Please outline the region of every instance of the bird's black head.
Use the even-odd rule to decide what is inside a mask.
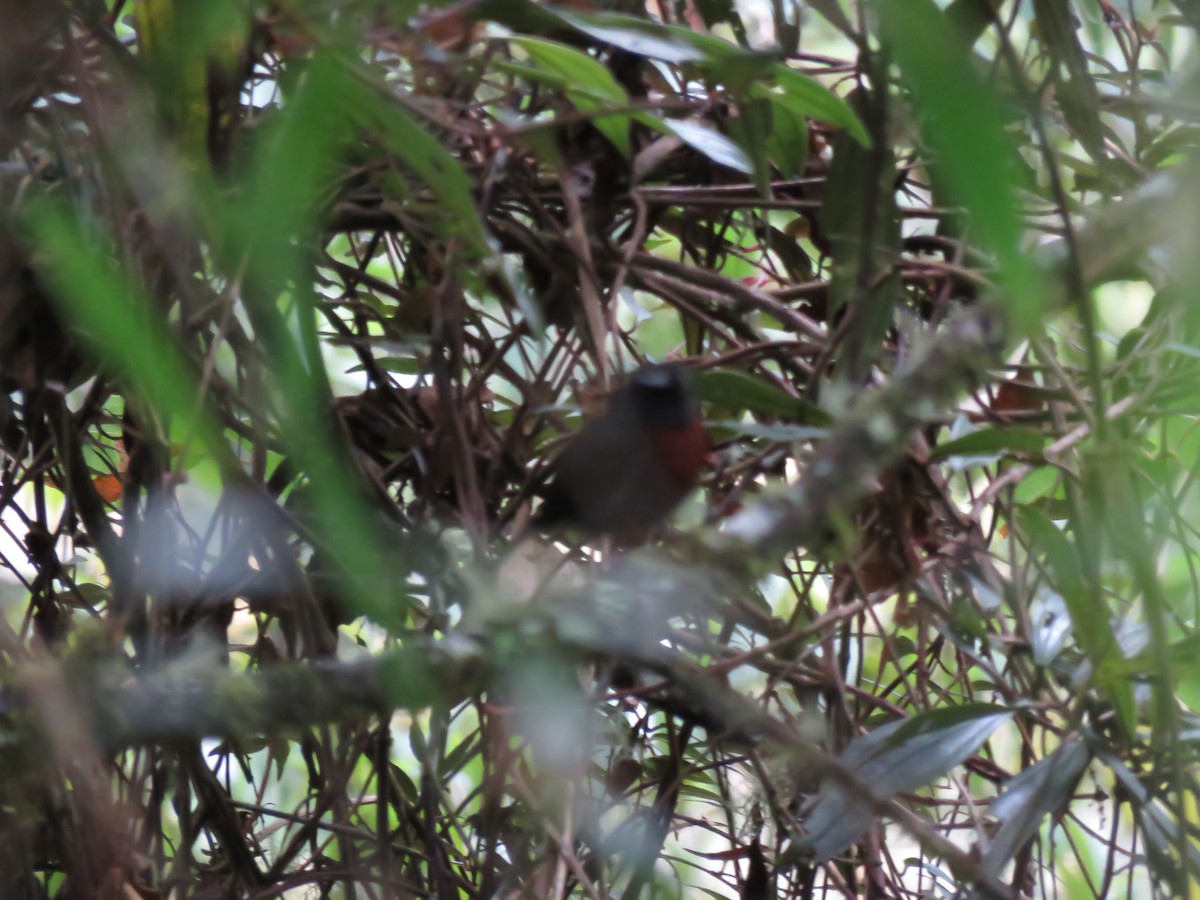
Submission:
[[[637,369],[631,376],[625,389],[633,400],[640,420],[645,424],[658,427],[681,427],[690,424],[698,414],[697,405],[687,381],[685,373],[680,366],[669,364],[652,364]]]

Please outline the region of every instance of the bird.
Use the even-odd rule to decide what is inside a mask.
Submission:
[[[644,365],[630,374],[625,383],[610,396],[606,412],[586,424],[551,464],[550,476],[542,492],[544,500],[531,525],[540,532],[574,530],[587,535],[609,535],[622,541],[638,541],[670,514],[696,486],[708,459],[709,441],[697,401],[688,384],[684,369],[676,363]]]

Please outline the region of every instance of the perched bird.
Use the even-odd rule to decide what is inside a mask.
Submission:
[[[608,534],[621,539],[636,539],[663,520],[694,489],[706,462],[710,443],[699,413],[699,407],[678,365],[660,364],[641,367],[610,397],[607,411],[584,426],[552,465],[550,480],[543,492],[544,502],[532,525],[539,530],[575,529],[588,534]]]

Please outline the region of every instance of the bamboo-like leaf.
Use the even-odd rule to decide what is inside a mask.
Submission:
[[[876,801],[889,799],[899,793],[914,790],[945,774],[965,760],[1002,724],[1011,718],[1012,711],[983,703],[930,711],[883,727],[853,741],[840,756],[840,761],[853,770]],[[806,857],[825,861],[848,847],[868,829],[875,815],[871,803],[841,785],[826,784],[807,805],[801,816],[805,834],[795,838],[783,856],[790,863]]]
[[[1076,35],[1071,6],[1058,0],[1032,0],[1040,37],[1053,63],[1052,70],[1063,114],[1075,135],[1095,160],[1104,157],[1103,136],[1100,120],[1100,101],[1096,84],[1089,72],[1083,49]],[[1066,75],[1060,70],[1065,67]]]
[[[1022,224],[1017,191],[1021,163],[1012,141],[1003,131],[1004,113],[993,91],[984,83],[972,65],[961,38],[931,0],[883,0],[879,5],[881,32],[912,93],[920,115],[923,136],[933,156],[931,167],[950,195],[968,211],[972,236],[999,260],[1004,305],[1018,334],[1034,328],[1040,320],[1042,290],[1039,278],[1028,257],[1021,253]]]
[[[628,94],[605,66],[587,54],[558,42],[525,36],[514,36],[511,41],[524,49],[539,66],[560,76],[567,88],[566,95],[581,112],[595,112],[607,106],[626,107],[629,102]],[[627,158],[631,154],[630,129],[630,116],[597,116],[595,124]]]
[[[989,814],[1000,822],[999,828],[989,836],[981,864],[987,872],[998,875],[1021,846],[1036,835],[1044,817],[1063,806],[1069,799],[1079,778],[1091,760],[1091,755],[1085,743],[1078,739],[1070,739],[1056,750],[1008,781],[989,809]]]
[[[845,128],[863,147],[871,145],[870,137],[858,116],[848,104],[819,82],[780,63],[771,71],[775,88],[772,92],[772,97],[796,113]]]
[[[161,316],[157,314],[138,285],[111,265],[112,251],[85,234],[75,218],[63,207],[45,203],[33,207],[26,220],[44,255],[43,275],[53,287],[55,299],[96,354],[167,421],[180,422],[184,434],[195,434],[220,458],[229,457],[214,416],[199,388],[199,380]]]
[[[809,401],[789,394],[780,389],[762,381],[733,370],[716,370],[699,373],[695,376],[696,389],[701,398],[721,408],[729,410],[747,410],[764,415],[776,417],[792,422],[820,426],[832,424],[829,415]]]
[[[666,120],[664,124],[669,131],[714,162],[718,164],[746,174],[751,174],[754,170],[753,164],[741,147],[714,129],[692,122],[677,120]]]
[[[1042,432],[1034,429],[1015,426],[1000,426],[1000,427],[981,429],[938,445],[930,453],[931,458],[943,459],[950,456],[1007,453],[1038,454],[1045,448],[1049,438]]]
[[[1018,523],[1021,530],[1027,537],[1031,546],[1044,554],[1054,577],[1055,586],[1065,602],[1073,623],[1076,639],[1094,664],[1101,665],[1109,655],[1115,651],[1116,643],[1107,610],[1093,608],[1087,594],[1080,561],[1075,547],[1055,524],[1036,508],[1025,506],[1018,509]]]

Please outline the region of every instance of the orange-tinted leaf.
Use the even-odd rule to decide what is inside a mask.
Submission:
[[[97,491],[104,500],[108,502],[114,502],[119,499],[122,493],[123,485],[123,480],[120,475],[112,474],[104,474],[93,479],[93,484]]]

